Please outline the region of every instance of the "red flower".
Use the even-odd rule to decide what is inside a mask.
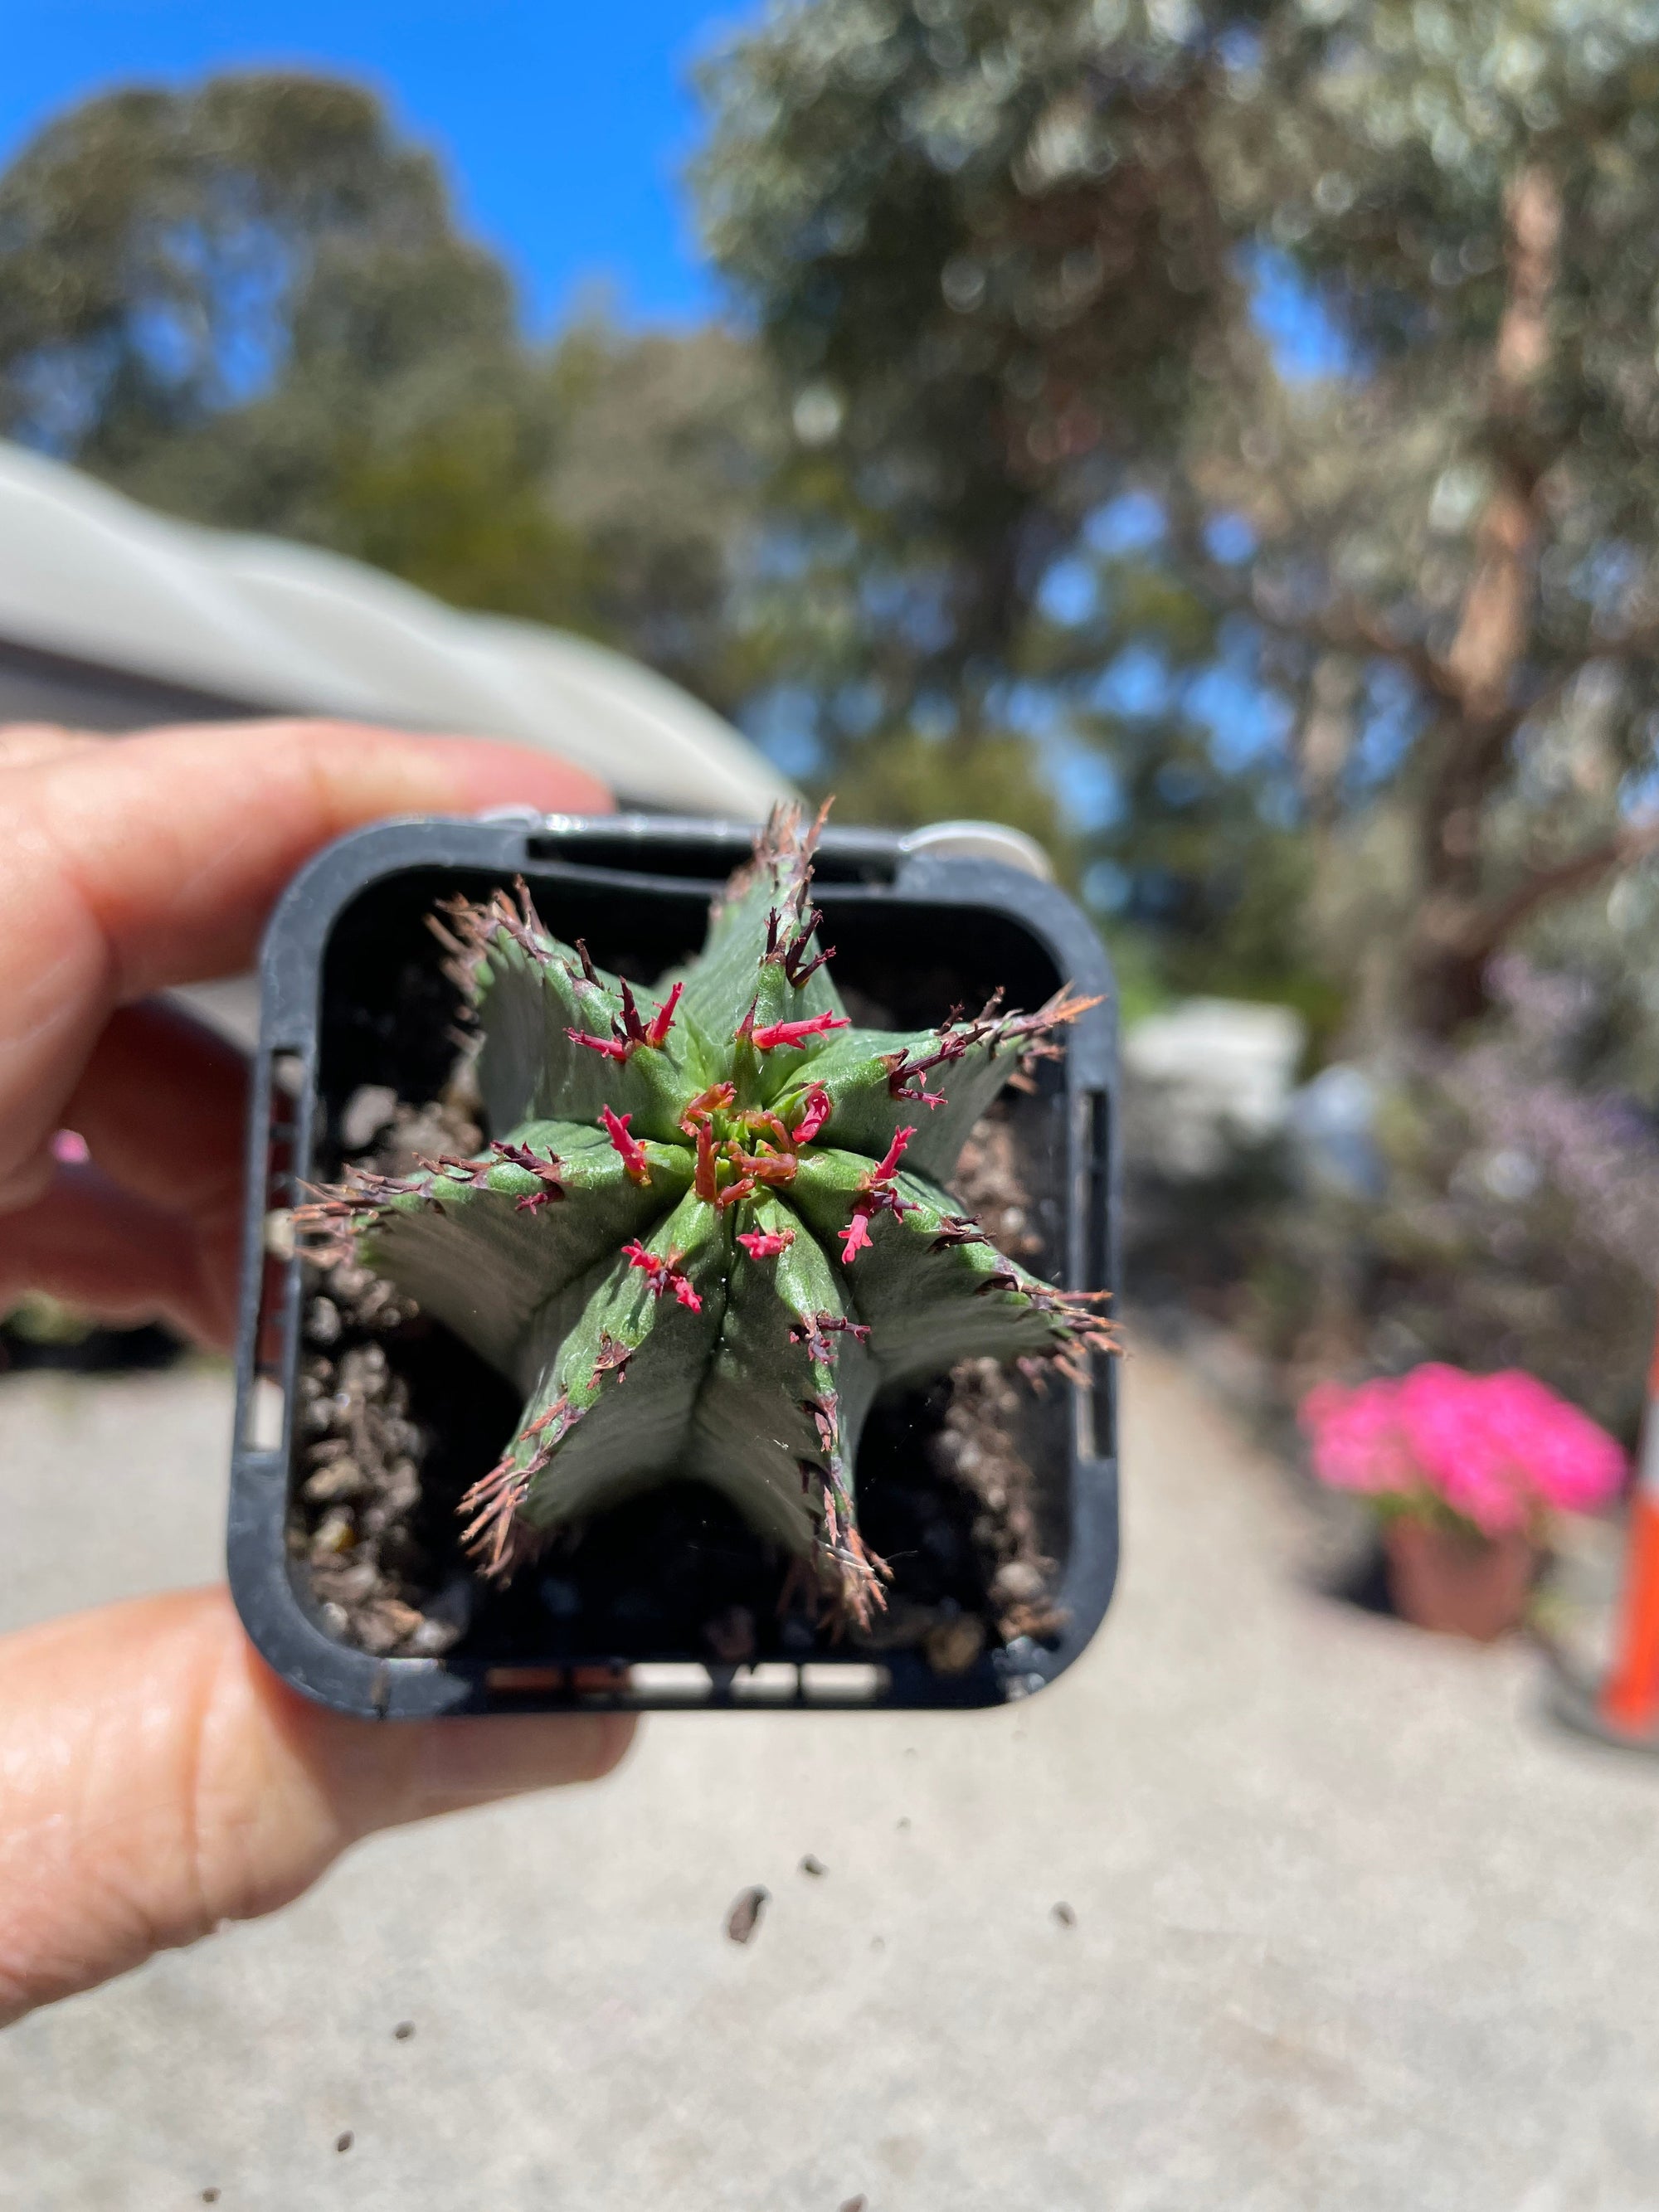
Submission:
[[[627,1039],[605,1039],[574,1029],[568,1029],[566,1034],[570,1042],[592,1050],[603,1055],[624,1062],[629,1059],[633,1046]]]
[[[629,1133],[631,1114],[618,1115],[606,1104],[600,1108],[600,1118],[611,1144],[621,1158],[629,1178],[642,1188],[651,1182],[649,1164],[641,1143]]]
[[[675,982],[668,999],[647,1026],[644,1041],[650,1046],[659,1049],[662,1048],[684,988],[684,982]]]
[[[794,1047],[807,1037],[851,1025],[849,1018],[825,1012],[808,1019],[750,1027],[753,1007],[736,1036],[740,1039],[746,1036],[758,1051],[767,1051],[781,1047]]]
[[[735,1085],[730,1082],[720,1082],[709,1086],[688,1103],[681,1117],[680,1127],[686,1134],[693,1135],[700,1127],[708,1124],[714,1111],[730,1107],[735,1099]]]
[[[739,1232],[737,1240],[755,1261],[778,1256],[794,1242],[795,1231],[792,1227],[778,1231],[762,1231]]]
[[[613,1036],[608,1039],[571,1028],[565,1032],[571,1042],[625,1063],[637,1047],[645,1045],[661,1049],[684,985],[677,982],[667,1000],[653,1016],[648,1026],[641,1022],[629,983],[624,979],[621,983],[622,1012],[612,1017]]]
[[[651,1253],[636,1241],[624,1245],[621,1249],[632,1266],[645,1272],[652,1294],[659,1299],[671,1290],[678,1304],[694,1312],[701,1311],[702,1299],[679,1265],[680,1255],[674,1252],[662,1257]]]
[[[802,1101],[800,1114],[793,1133],[793,1142],[798,1146],[811,1142],[830,1117],[832,1109],[831,1096],[822,1084],[813,1083]]]
[[[869,1222],[874,1208],[867,1200],[860,1200],[856,1206],[851,1220],[846,1228],[837,1232],[843,1246],[843,1264],[850,1264],[858,1252],[870,1244]]]
[[[897,1218],[917,1203],[900,1197],[893,1180],[902,1153],[916,1131],[914,1126],[896,1130],[886,1154],[864,1177],[862,1194],[854,1200],[853,1217],[846,1229],[837,1232],[842,1244],[842,1264],[849,1266],[858,1252],[870,1244],[869,1224],[876,1213],[888,1211]]]

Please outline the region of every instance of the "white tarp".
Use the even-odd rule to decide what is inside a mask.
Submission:
[[[149,511],[73,469],[0,441],[0,642],[246,704],[250,712],[313,713],[526,741],[592,770],[629,803],[756,820],[791,787],[763,757],[718,715],[655,672],[592,642],[526,622],[459,612],[409,585],[341,556],[284,541],[202,528]]]

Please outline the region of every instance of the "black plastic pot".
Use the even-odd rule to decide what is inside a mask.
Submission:
[[[388,823],[346,838],[315,860],[292,884],[272,920],[264,950],[262,1027],[252,1124],[246,1251],[228,1538],[231,1587],[250,1635],[276,1670],[309,1697],[367,1717],[605,1705],[642,1708],[731,1705],[915,1708],[995,1704],[1039,1689],[1079,1656],[1103,1618],[1115,1581],[1117,1544],[1115,1366],[1097,1359],[1089,1385],[1056,1382],[1018,1415],[1040,1547],[1054,1562],[1054,1632],[990,1644],[967,1664],[943,1673],[920,1648],[861,1649],[777,1617],[765,1604],[744,1532],[723,1525],[711,1492],[651,1504],[656,1521],[599,1528],[558,1575],[521,1574],[504,1595],[466,1583],[474,1604],[465,1633],[443,1656],[377,1658],[331,1635],[288,1534],[297,1490],[295,1425],[305,1271],[279,1233],[299,1188],[337,1171],[345,1106],[363,1085],[386,1085],[414,1104],[435,1096],[453,1061],[453,1002],[425,918],[439,896],[481,894],[522,872],[547,925],[567,939],[580,933],[601,962],[647,980],[697,950],[711,892],[747,851],[750,831],[732,825],[646,817],[581,819],[521,816]],[[1012,1004],[1037,1006],[1063,981],[1103,1000],[1065,1035],[1065,1053],[1012,1100],[1007,1123],[1043,1248],[1032,1264],[1066,1288],[1109,1289],[1115,1284],[1115,1011],[1112,976],[1095,932],[1062,892],[1010,866],[914,849],[888,833],[831,830],[823,837],[816,886],[839,983],[864,1017],[920,1027],[1005,985]],[[944,1589],[960,1574],[972,1504],[921,1471],[938,1392],[877,1407],[860,1447],[856,1477],[866,1536],[895,1563],[899,1588]],[[502,1388],[443,1329],[424,1323],[418,1343],[390,1341],[458,1484],[487,1468],[515,1410]],[[746,1597],[758,1639],[752,1666],[725,1664],[688,1632],[658,1585],[681,1568],[705,1595],[722,1575]],[[628,1561],[649,1558],[659,1579],[627,1587]]]

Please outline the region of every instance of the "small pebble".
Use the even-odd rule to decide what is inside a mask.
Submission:
[[[354,1547],[356,1539],[356,1524],[349,1513],[334,1509],[325,1515],[313,1537],[311,1549],[314,1559],[325,1559]]]
[[[201,2201],[207,2204],[214,2204],[219,2201],[221,2191],[217,2186],[210,2185],[203,2189],[200,2193]]]
[[[331,1459],[307,1477],[302,1486],[302,1493],[308,1502],[326,1504],[353,1498],[369,1487],[361,1468],[347,1455]]]
[[[1029,1560],[1017,1559],[1007,1562],[999,1569],[991,1584],[991,1596],[997,1603],[1031,1602],[1042,1595],[1045,1588],[1044,1577],[1040,1569]]]
[[[839,2209],[839,2212],[866,2212],[867,2199],[861,2194],[856,2197],[845,2201]]]
[[[802,1873],[817,1877],[823,1876],[828,1870],[824,1863],[813,1854],[808,1853],[799,1861],[799,1869]]]
[[[908,1830],[911,1825],[909,1816],[900,1816],[896,1822],[896,1828],[901,1831]]]
[[[343,2154],[350,2150],[355,2139],[353,2131],[348,2130],[341,2133],[336,2140],[335,2148],[337,2154]]]
[[[393,2031],[395,2040],[407,2040],[415,2034],[415,2026],[411,2021],[404,2021],[396,2025]]]
[[[310,1343],[325,1347],[337,1342],[342,1332],[342,1322],[338,1310],[332,1301],[319,1296],[311,1302],[305,1316],[305,1334]]]
[[[983,1622],[975,1615],[963,1614],[950,1620],[939,1623],[929,1631],[923,1644],[927,1662],[936,1674],[951,1677],[966,1673],[976,1662],[985,1644],[986,1632]]]
[[[1077,1917],[1073,1909],[1068,1902],[1061,1901],[1054,1904],[1051,1909],[1051,1917],[1060,1925],[1067,1928],[1075,1927]]]
[[[726,1934],[734,1943],[747,1944],[756,1933],[769,1897],[769,1892],[763,1886],[756,1885],[744,1890],[733,1903],[726,1922]]]
[[[398,1100],[395,1091],[386,1086],[365,1085],[358,1086],[347,1101],[340,1117],[339,1130],[342,1140],[348,1150],[359,1151],[368,1146],[381,1129],[392,1122],[397,1113]]]

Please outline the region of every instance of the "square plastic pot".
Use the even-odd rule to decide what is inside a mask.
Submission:
[[[969,1663],[942,1673],[921,1648],[862,1649],[792,1625],[793,1644],[763,1607],[754,1665],[725,1665],[641,1606],[594,1620],[581,1614],[580,1551],[573,1583],[518,1580],[508,1599],[482,1590],[465,1634],[443,1656],[376,1657],[331,1634],[289,1535],[301,1471],[295,1435],[306,1272],[283,1227],[302,1188],[336,1174],[346,1105],[366,1085],[386,1086],[413,1104],[436,1096],[453,1063],[453,1000],[425,919],[440,896],[477,896],[522,873],[547,926],[567,939],[580,933],[602,962],[649,978],[697,951],[711,895],[750,848],[746,827],[641,816],[587,819],[512,815],[387,823],[346,838],[318,857],[291,885],[270,922],[264,951],[261,1040],[255,1080],[228,1544],[230,1585],[249,1634],[276,1670],[306,1695],[345,1712],[388,1717],[603,1705],[904,1708],[994,1705],[1037,1691],[1073,1662],[1101,1623],[1114,1588],[1118,1557],[1115,1363],[1096,1358],[1084,1384],[1055,1380],[1018,1415],[1039,1548],[1053,1560],[1054,1634],[988,1643]],[[1115,1010],[1113,977],[1096,933],[1054,886],[994,860],[944,857],[888,833],[834,830],[823,837],[815,887],[842,990],[902,1027],[927,1025],[1005,986],[1011,1005],[1037,1006],[1064,981],[1103,1001],[1062,1035],[1063,1056],[1040,1065],[1035,1086],[1014,1095],[1007,1126],[1042,1247],[1031,1264],[1067,1289],[1109,1290],[1115,1285]],[[879,1520],[923,1452],[926,1411],[909,1401],[872,1415],[856,1465],[860,1513]],[[902,1542],[894,1553],[902,1591],[907,1571]]]

